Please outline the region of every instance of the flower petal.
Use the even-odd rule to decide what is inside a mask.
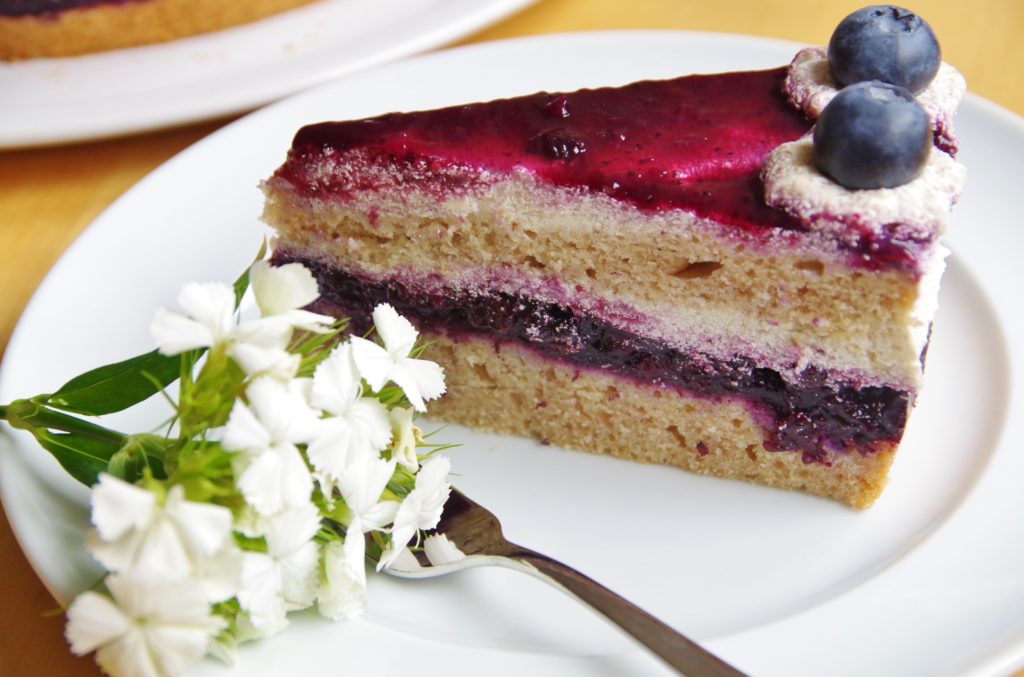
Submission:
[[[234,344],[228,351],[230,356],[248,376],[264,376],[283,381],[293,378],[297,373],[302,358],[281,348],[259,346],[255,344],[242,342]]]
[[[197,562],[193,574],[207,601],[214,603],[225,601],[235,596],[239,590],[241,578],[242,552],[232,544],[212,556]]]
[[[101,538],[108,541],[116,540],[130,530],[143,528],[152,518],[156,507],[156,498],[153,493],[105,473],[100,473],[98,482],[92,489],[90,498],[91,506],[91,520]]]
[[[423,547],[426,557],[431,564],[436,566],[455,562],[465,559],[466,555],[444,534],[433,534],[429,536],[424,540]]]
[[[389,354],[396,359],[407,356],[414,346],[418,336],[418,332],[408,320],[402,316],[389,304],[378,304],[372,314],[375,328]]]
[[[389,461],[379,458],[359,459],[349,464],[343,473],[338,477],[338,488],[346,504],[356,517],[364,521],[367,513],[378,503],[383,490],[394,473],[396,464],[394,460]]]
[[[353,360],[351,343],[345,343],[336,347],[325,360],[318,365],[313,376],[312,401],[314,406],[335,415],[342,413],[359,396],[361,380]]]
[[[272,515],[287,507],[302,505],[308,501],[313,488],[311,476],[297,449],[290,445],[272,448],[264,453],[254,457],[238,477],[237,484],[247,502],[261,515]]]
[[[67,611],[68,622],[65,633],[75,655],[84,655],[128,632],[132,622],[110,598],[95,592],[87,591],[77,597]]]
[[[264,261],[258,261],[250,268],[250,283],[262,315],[276,315],[308,305],[318,298],[319,292],[317,281],[309,270],[300,263],[292,263],[274,267]]]
[[[176,355],[194,349],[211,346],[215,341],[213,333],[208,327],[194,320],[164,309],[158,309],[150,325],[150,332],[156,345],[161,353],[168,356]]]
[[[409,496],[416,494],[418,501],[418,507],[416,523],[418,528],[426,530],[434,528],[440,519],[444,505],[450,495],[451,487],[447,480],[451,467],[451,461],[445,456],[434,456],[421,467],[416,477],[416,484]]]
[[[224,429],[221,442],[224,448],[230,451],[244,451],[257,454],[264,452],[271,444],[271,438],[270,434],[249,407],[239,399],[234,405]]]
[[[164,626],[145,630],[145,638],[150,654],[158,668],[160,675],[182,675],[187,668],[205,655],[213,633],[202,629],[187,627]]]
[[[171,488],[165,501],[164,512],[173,523],[190,552],[200,557],[209,557],[222,548],[230,535],[232,528],[232,515],[230,510],[222,506],[185,500],[183,486],[177,485]]]
[[[315,601],[318,577],[319,549],[314,541],[308,541],[299,548],[278,561],[282,579],[282,591],[286,606],[290,610],[307,608]]]
[[[300,309],[287,311],[279,316],[284,319],[293,327],[316,333],[326,333],[332,329],[337,319],[331,316]]]
[[[143,634],[139,629],[134,628],[125,635],[119,639],[98,649],[96,655],[96,660],[101,669],[108,674],[112,675],[138,677],[169,677],[160,671],[148,649],[147,643]]]
[[[345,419],[323,419],[320,433],[307,445],[307,457],[320,476],[327,480],[334,480],[343,472],[348,462],[350,443],[353,430]]]
[[[280,573],[273,558],[266,554],[253,552],[243,552],[241,584],[237,597],[241,608],[247,612],[249,620],[256,630],[271,627],[280,627],[283,620],[286,624],[284,602],[280,594],[282,585]]]
[[[320,527],[321,521],[320,513],[316,506],[307,500],[305,504],[291,508],[269,519],[264,530],[264,536],[269,554],[276,559],[281,559],[303,547],[314,538]]]
[[[352,346],[352,354],[360,375],[366,380],[372,390],[377,391],[381,390],[388,381],[395,363],[390,354],[383,348],[375,343],[362,338],[353,336],[349,339]]]
[[[235,294],[233,288],[223,283],[211,282],[209,283],[186,283],[181,289],[177,298],[178,305],[192,318],[210,330],[215,343],[228,339],[235,325]]]
[[[167,581],[178,581],[189,575],[192,571],[191,559],[180,534],[172,522],[162,515],[146,530],[141,533],[141,538],[134,554],[134,560],[131,566],[149,575],[155,576]]]
[[[402,389],[410,403],[416,410],[422,412],[426,410],[424,400],[435,399],[444,393],[446,389],[443,370],[437,363],[426,360],[410,358],[402,358],[396,365],[391,373],[391,379]]]
[[[394,442],[391,449],[392,457],[396,459],[399,465],[414,474],[418,470],[419,464],[416,450],[418,441],[417,436],[418,428],[413,424],[414,416],[414,410],[410,407],[397,407],[389,411],[389,416]]]
[[[286,384],[274,379],[264,377],[253,380],[246,388],[246,393],[253,411],[270,436],[272,444],[308,442],[315,433],[318,425],[318,414],[311,408],[306,400],[301,383],[290,382]]]
[[[333,620],[349,619],[361,616],[365,611],[367,605],[365,561],[365,542],[361,532],[350,528],[351,537],[345,539],[344,543],[333,541],[322,548],[323,564],[323,574],[317,594],[319,612],[324,616]]]

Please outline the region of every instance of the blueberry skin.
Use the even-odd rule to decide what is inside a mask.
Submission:
[[[931,27],[922,19],[908,10],[889,5],[878,5],[860,9],[846,17],[837,27],[830,40],[828,51],[828,57],[833,77],[841,86],[863,81],[877,80],[901,86],[916,94],[925,88],[933,79],[941,62],[941,51]]]
[[[927,115],[908,90],[890,84],[874,81],[854,84],[842,90],[823,110],[813,130],[814,161],[821,171],[846,188],[857,189],[891,188],[905,184],[918,176],[926,163],[933,144],[932,126]]]

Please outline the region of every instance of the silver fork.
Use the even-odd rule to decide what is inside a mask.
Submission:
[[[507,541],[503,535],[500,522],[493,514],[457,490],[453,490],[444,510],[441,521],[431,534],[443,534],[461,552],[460,556],[444,563],[432,564],[423,551],[405,551],[385,572],[401,578],[430,578],[478,566],[503,566],[528,573],[555,586],[585,602],[622,628],[676,670],[691,677],[740,677],[744,674],[650,614],[581,573],[551,558]]]

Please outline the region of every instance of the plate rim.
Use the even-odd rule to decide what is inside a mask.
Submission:
[[[538,0],[438,0],[453,17],[450,21],[434,24],[413,36],[387,44],[382,48],[309,74],[300,73],[287,84],[280,82],[275,86],[247,92],[226,101],[213,103],[184,99],[179,107],[152,111],[148,117],[134,120],[124,116],[108,121],[106,117],[95,112],[95,101],[78,101],[67,111],[62,111],[58,126],[42,128],[23,125],[11,133],[0,128],[0,150],[40,148],[92,141],[98,141],[200,123],[227,116],[249,112],[276,101],[354,73],[441,47],[470,35],[535,4]],[[32,64],[45,61],[58,69],[75,64],[76,56],[0,63],[0,70],[15,70],[21,64]],[[131,53],[133,49],[167,49],[167,60],[173,60],[181,44],[172,41],[95,54]],[[220,30],[189,37],[214,38]],[[248,23],[221,30],[247,29]],[[280,16],[272,15],[259,21],[272,22]],[[29,115],[40,107],[26,109],[25,115]],[[190,85],[201,85],[203,80]]]
[[[591,40],[596,38],[602,40],[641,35],[645,37],[655,34],[678,38],[699,37],[708,37],[741,40],[745,42],[751,40],[790,47],[799,45],[790,41],[728,33],[713,33],[694,31],[635,31],[593,31],[563,34],[550,34],[482,43],[471,44],[420,56],[419,59],[439,58],[450,53],[483,49],[501,49],[509,43],[520,43],[540,40],[560,42],[566,39]],[[142,186],[159,174],[164,167],[181,160],[194,148],[200,147],[208,142],[215,143],[218,134],[253,117],[266,114],[278,105],[286,105],[289,100],[304,96],[304,92],[289,97],[279,104],[272,104],[266,108],[233,122],[194,144],[155,169],[111,204],[97,219],[97,222],[112,208]],[[1016,128],[1024,137],[1024,119],[1001,106],[976,95],[968,94],[966,101],[969,105],[978,106],[983,113],[997,115]],[[1016,664],[1024,654],[1024,635],[985,662],[985,666],[993,666],[997,669],[1001,667]],[[65,257],[70,255],[79,243],[89,233],[95,221],[82,232],[61,255],[49,270],[23,311],[22,316],[26,314],[53,273],[61,264]],[[3,378],[4,368],[23,323],[20,317],[12,333],[7,349],[0,364],[0,382]],[[1010,384],[1018,382],[1017,369],[1011,369]],[[997,317],[1002,320],[1005,309],[992,304],[998,312]],[[21,538],[12,521],[12,528],[21,546]],[[815,607],[804,612],[799,612],[797,616],[814,613]],[[940,525],[929,538],[933,538],[944,528]],[[983,477],[990,473],[990,467],[986,467],[981,473]],[[784,618],[777,621],[781,623],[789,622],[790,618]],[[859,588],[855,588],[846,594],[855,594]],[[321,86],[330,88],[336,81]],[[49,590],[46,579],[40,578]],[[35,563],[30,560],[30,563],[36,571]],[[725,637],[726,642],[735,638]],[[823,605],[828,605],[832,601],[825,601]],[[4,496],[0,493],[0,500],[4,500]],[[989,669],[978,666],[978,670]],[[1013,345],[1009,344],[1012,353]]]

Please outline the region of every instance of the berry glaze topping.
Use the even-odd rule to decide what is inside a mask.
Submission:
[[[787,68],[773,70],[687,77],[560,94],[540,93],[523,97],[422,112],[388,115],[360,121],[323,123],[302,128],[295,137],[288,161],[277,173],[301,194],[345,199],[347,192],[396,186],[348,185],[337,177],[324,176],[308,166],[324,157],[359,150],[373,161],[412,168],[426,166],[434,170],[465,167],[500,174],[522,169],[551,184],[602,193],[646,211],[682,210],[754,233],[769,229],[806,230],[798,219],[764,205],[758,173],[767,154],[780,144],[803,136],[813,123],[788,103],[782,90]],[[462,188],[457,185],[440,185],[440,191]]]
[[[319,260],[279,249],[272,258],[275,265],[301,261],[318,279],[321,296],[311,309],[351,318],[353,331],[358,334],[373,326],[369,314],[377,304],[385,302],[418,325],[454,338],[473,337],[523,347],[542,357],[582,368],[603,370],[641,383],[676,389],[709,399],[732,398],[745,402],[766,430],[765,449],[800,451],[805,462],[828,463],[828,453],[855,451],[870,453],[881,443],[900,440],[909,410],[909,393],[886,386],[864,386],[838,381],[827,372],[813,366],[805,368],[794,382],[788,382],[774,369],[759,367],[751,358],[740,355],[724,359],[688,353],[657,340],[634,334],[572,307],[522,294],[491,291],[418,287],[395,279],[368,279]]]
[[[7,16],[12,17],[34,15],[49,15],[70,9],[90,7],[104,4],[115,5],[125,4],[129,2],[139,2],[143,0],[0,0],[0,16]]]

